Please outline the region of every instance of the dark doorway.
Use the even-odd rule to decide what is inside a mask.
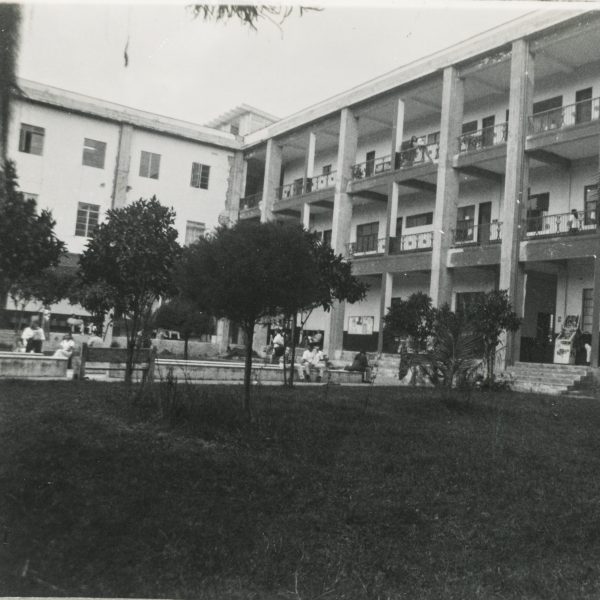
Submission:
[[[482,147],[490,146],[494,145],[494,134],[495,116],[493,115],[482,119]]]
[[[479,203],[478,227],[477,238],[478,244],[488,244],[490,241],[490,231],[491,221],[492,203],[490,202]]]
[[[592,88],[585,88],[587,89],[580,90],[576,92],[576,123],[581,123],[591,121],[592,111]]]

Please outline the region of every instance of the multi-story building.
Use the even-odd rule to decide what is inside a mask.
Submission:
[[[244,177],[229,209],[238,212],[240,219],[292,219],[319,233],[339,252],[351,258],[354,273],[371,285],[365,302],[337,307],[330,313],[312,314],[306,328],[325,332],[325,346],[331,357],[339,357],[342,350],[383,350],[382,318],[394,300],[420,290],[430,295],[435,305],[468,303],[479,292],[506,288],[514,307],[524,319],[522,328],[507,345],[506,360],[543,360],[566,315],[581,315],[581,329],[593,335],[592,362],[597,364],[600,299],[600,239],[597,213],[600,134],[600,12],[576,10],[537,11],[354,88],[245,136],[242,152]]]
[[[66,243],[69,254],[64,263],[75,265],[93,229],[105,216],[107,210],[120,207],[140,198],[157,197],[161,203],[175,210],[180,243],[190,244],[216,225],[232,183],[230,177],[236,152],[241,148],[241,135],[273,121],[272,117],[245,105],[227,114],[227,125],[216,122],[214,127],[205,127],[145,112],[21,79],[19,83],[23,94],[13,101],[7,149],[8,157],[15,161],[20,188],[26,196],[35,197],[39,208],[50,208],[56,221],[55,234]],[[80,307],[72,307],[66,301],[53,308],[53,326],[65,326],[65,320],[72,312],[86,314]],[[9,300],[8,308],[15,308]]]

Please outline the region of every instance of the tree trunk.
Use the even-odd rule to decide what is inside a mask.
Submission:
[[[184,339],[184,360],[188,361],[188,345],[189,339],[190,338],[186,337]]]
[[[246,354],[245,361],[244,384],[244,409],[250,421],[252,417],[250,399],[252,364],[253,341],[254,327],[254,323],[250,326],[244,326],[244,331],[246,339]]]
[[[291,344],[290,367],[289,384],[290,389],[293,387],[294,375],[295,355],[296,347],[296,329],[297,313],[294,313],[291,324],[291,332],[292,337]]]

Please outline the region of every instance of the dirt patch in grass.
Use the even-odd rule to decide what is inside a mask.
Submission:
[[[95,382],[0,382],[0,417],[3,449],[0,458],[1,523],[0,585],[3,595],[45,595],[198,598],[408,598],[597,598],[600,593],[600,407],[591,401],[571,401],[527,395],[476,395],[458,410],[450,410],[429,390],[333,387],[289,390],[276,387],[255,388],[255,422],[246,423],[241,410],[241,387],[157,387],[154,397],[134,402],[125,386]]]

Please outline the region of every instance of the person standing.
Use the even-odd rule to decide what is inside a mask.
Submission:
[[[285,340],[282,333],[282,329],[278,329],[273,339],[273,352],[272,361],[274,364],[278,364],[280,359],[283,355],[285,351]]]

